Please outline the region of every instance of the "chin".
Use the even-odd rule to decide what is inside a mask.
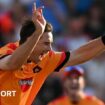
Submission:
[[[77,100],[72,100],[72,103],[75,105],[76,105],[80,102]]]

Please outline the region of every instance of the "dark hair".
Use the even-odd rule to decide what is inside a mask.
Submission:
[[[28,37],[32,35],[32,34],[36,29],[34,24],[32,20],[26,20],[23,24],[21,29],[20,32],[20,39],[19,44],[23,44],[27,39]],[[53,28],[51,24],[47,22],[46,25],[44,32],[52,32],[53,30]]]

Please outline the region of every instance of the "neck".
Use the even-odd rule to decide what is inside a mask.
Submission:
[[[71,102],[75,105],[79,103],[79,101],[85,97],[85,93],[84,95],[83,91],[79,91],[77,94],[77,92],[73,94],[70,94],[68,95]]]

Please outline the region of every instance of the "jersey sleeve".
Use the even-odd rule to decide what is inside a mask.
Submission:
[[[95,104],[96,105],[105,105],[104,102],[103,102],[99,99],[97,97],[93,97],[93,101]]]
[[[87,101],[90,102],[91,102],[92,105],[105,105],[104,102],[101,102],[103,101],[94,96],[86,96]]]
[[[69,51],[67,52],[53,52],[55,51],[49,53],[49,64],[48,62],[49,66],[48,67],[50,71],[51,69],[54,73],[55,70],[55,72],[59,72],[60,69],[66,64],[70,57],[70,52]]]
[[[67,63],[70,57],[70,52],[69,51],[67,52],[62,52],[61,55],[59,62],[56,67],[54,71],[57,72]]]

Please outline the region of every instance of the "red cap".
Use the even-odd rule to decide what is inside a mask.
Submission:
[[[65,68],[64,78],[68,77],[72,75],[84,76],[82,75],[84,75],[84,71],[83,68],[82,68],[79,66],[69,66]]]

